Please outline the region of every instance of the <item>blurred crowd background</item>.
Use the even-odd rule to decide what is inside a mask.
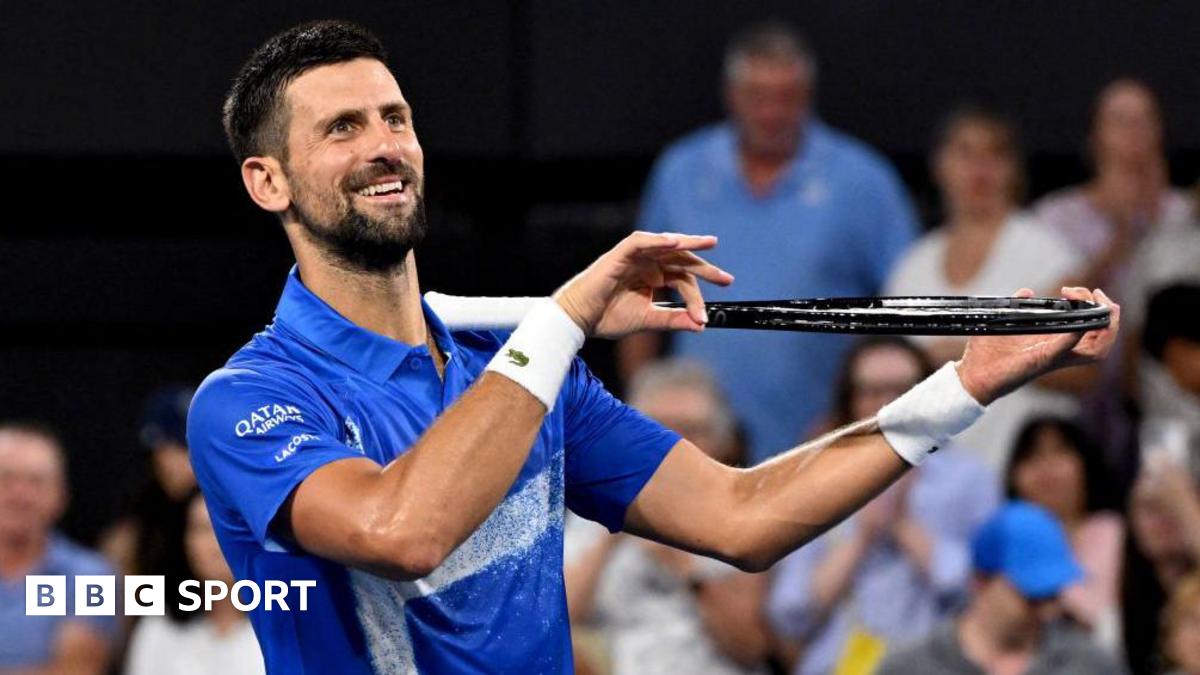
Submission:
[[[338,15],[360,21],[384,38],[426,151],[430,236],[418,254],[425,289],[480,295],[544,295],[631,229],[719,234],[711,259],[738,277],[710,299],[913,294],[1007,295],[1024,286],[1051,296],[1064,284],[1102,288],[1123,306],[1123,341],[1105,364],[1051,376],[995,404],[979,423],[849,520],[758,576],[569,518],[563,557],[580,673],[1200,673],[1200,146],[1199,7],[1180,1],[1101,6],[1084,3],[783,2],[706,8],[674,0],[635,6],[511,2],[341,3]],[[329,16],[316,2],[224,5],[18,6],[0,26],[0,70],[11,94],[0,110],[0,156],[10,197],[0,250],[0,673],[257,673],[263,669],[249,625],[227,601],[206,612],[143,619],[24,617],[25,574],[164,574],[170,579],[230,579],[191,473],[183,431],[191,389],[269,319],[291,260],[277,223],[249,203],[220,135],[218,103],[239,62],[264,38],[298,21]],[[715,331],[696,336],[642,336],[585,347],[585,357],[613,391],[728,464],[748,466],[877,410],[962,350],[963,341]]]

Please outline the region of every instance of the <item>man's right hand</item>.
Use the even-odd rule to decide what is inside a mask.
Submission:
[[[703,298],[698,285],[699,278],[721,286],[732,284],[732,275],[703,260],[692,251],[712,249],[717,243],[716,237],[704,236],[634,232],[555,292],[553,297],[567,313],[589,336],[615,338],[645,330],[702,330],[707,322]],[[686,304],[686,309],[665,309],[654,305],[654,292],[661,288],[672,288],[678,292]]]

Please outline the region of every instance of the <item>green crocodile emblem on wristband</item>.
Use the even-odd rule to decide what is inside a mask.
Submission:
[[[522,368],[527,365],[530,358],[520,351],[512,348],[507,350],[506,356],[512,364]]]

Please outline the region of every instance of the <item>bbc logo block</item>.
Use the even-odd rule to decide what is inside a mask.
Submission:
[[[116,577],[109,575],[78,575],[70,579],[60,575],[28,575],[26,579],[26,614],[30,616],[112,616],[118,613]],[[185,600],[177,605],[181,611],[211,610],[213,603],[228,598],[236,609],[245,612],[261,608],[266,611],[308,611],[307,591],[316,585],[315,580],[266,580],[261,588],[255,581],[241,580],[230,586],[219,580],[185,580],[179,584],[178,593]],[[163,616],[166,612],[166,577],[159,575],[128,575],[123,578],[122,613],[128,616]]]

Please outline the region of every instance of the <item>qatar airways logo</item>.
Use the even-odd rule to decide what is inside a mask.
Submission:
[[[316,586],[316,580],[265,580],[261,586],[253,580],[241,580],[230,586],[219,580],[185,580],[178,584],[178,594],[183,600],[177,604],[180,611],[191,612],[201,610],[210,611],[214,602],[229,598],[235,608],[243,612],[254,611],[261,606],[263,611],[308,611],[308,590]],[[112,616],[117,614],[117,583],[114,575],[75,575],[73,579],[73,606],[70,613],[75,616]],[[121,613],[127,616],[164,616],[166,607],[166,584],[164,575],[126,575],[123,580],[123,604]],[[26,616],[68,616],[68,577],[60,575],[27,575],[26,580]]]
[[[273,403],[262,406],[252,411],[247,418],[238,421],[235,426],[235,432],[238,437],[244,437],[250,434],[261,435],[286,422],[304,422],[302,411],[293,405]]]

